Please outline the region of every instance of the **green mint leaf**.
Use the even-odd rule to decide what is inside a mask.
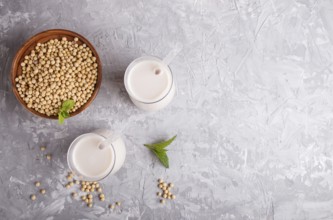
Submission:
[[[168,151],[165,149],[160,149],[157,148],[153,149],[153,150],[159,153],[165,153]]]
[[[63,102],[60,110],[62,111],[66,111],[66,112],[70,111],[70,109],[74,107],[75,103],[74,100],[67,100]]]
[[[65,111],[64,111],[60,113],[62,116],[62,117],[67,118],[71,115],[67,112]]]
[[[153,152],[162,164],[167,168],[169,168],[169,160],[166,152],[168,151],[165,148],[172,143],[175,139],[177,135],[175,135],[175,136],[168,140],[153,144],[144,144],[145,148],[146,147]]]
[[[177,136],[178,135],[176,135],[171,138],[171,139],[157,143],[151,144],[152,147],[153,145],[154,149],[163,149],[169,145],[174,141]]]
[[[148,149],[153,150],[154,150],[154,146],[150,144],[144,144],[144,147],[145,145]]]
[[[70,117],[69,111],[73,108],[75,104],[74,100],[67,100],[63,102],[61,108],[59,109],[58,116],[58,122],[59,124],[63,124],[65,119],[66,118]]]
[[[64,119],[65,119],[60,112],[58,115],[58,122],[59,124],[63,124],[64,123]]]
[[[169,168],[169,162],[167,154],[163,151],[159,151],[153,150],[154,153],[162,164],[163,164],[164,167]]]

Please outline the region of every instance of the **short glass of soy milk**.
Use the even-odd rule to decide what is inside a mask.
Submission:
[[[171,71],[168,65],[164,63],[161,59],[151,56],[145,56],[136,59],[128,66],[125,72],[124,81],[125,87],[133,103],[139,108],[143,110],[150,111],[155,111],[163,108],[167,106],[172,100],[175,94],[175,84],[173,76]]]
[[[117,172],[122,166],[125,160],[126,152],[125,145],[120,135],[114,133],[106,129],[99,129],[89,133],[83,134],[77,137],[71,144],[68,150],[67,157],[68,166],[74,174],[83,180],[90,181],[98,181],[103,179],[109,175]]]

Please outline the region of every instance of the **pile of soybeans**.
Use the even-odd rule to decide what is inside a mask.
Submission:
[[[70,113],[74,112],[86,103],[92,95],[97,81],[98,66],[96,58],[89,47],[85,44],[80,44],[78,37],[71,41],[64,37],[60,40],[56,39],[52,39],[44,43],[37,43],[36,47],[29,54],[25,56],[23,61],[21,62],[22,74],[15,78],[17,91],[28,107],[33,109],[38,112],[48,116],[57,115],[63,102],[70,99],[75,101],[75,105],[70,111]]]

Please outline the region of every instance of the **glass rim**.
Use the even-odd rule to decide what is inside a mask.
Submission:
[[[130,97],[136,101],[145,104],[154,104],[159,102],[166,98],[170,93],[172,90],[174,86],[174,77],[171,69],[169,66],[169,65],[164,64],[162,59],[156,56],[142,56],[135,59],[127,66],[126,71],[125,69],[124,82],[125,88]],[[149,59],[156,60],[163,63],[168,69],[170,71],[171,77],[171,85],[166,94],[161,98],[157,100],[152,102],[148,102],[140,100],[136,98],[128,87],[128,84],[126,79],[128,75],[130,69],[132,69],[132,66],[138,62],[145,59]]]
[[[111,147],[113,155],[113,161],[112,166],[110,170],[106,175],[101,178],[91,178],[83,175],[76,170],[78,169],[74,169],[71,164],[71,160],[69,157],[70,154],[69,154],[73,147],[73,143],[75,143],[80,137],[81,139],[83,135],[84,136],[91,134],[97,135],[102,137],[104,138],[103,142],[104,141],[108,138],[102,135],[91,132],[88,133],[82,134],[75,138],[71,143],[69,149],[68,147],[67,156],[67,163],[68,165],[70,170],[77,176],[81,179],[85,181],[100,181],[104,179],[110,175],[114,169],[116,161],[116,156],[114,147],[112,143],[109,143]]]

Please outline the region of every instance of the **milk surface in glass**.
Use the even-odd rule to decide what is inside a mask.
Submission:
[[[161,109],[165,107],[170,103],[174,96],[175,92],[175,87],[173,77],[170,68],[159,59],[155,57],[142,57],[133,61],[128,67],[125,74],[125,85],[126,89],[129,94],[131,99],[135,105],[144,110],[153,111]]]
[[[117,135],[112,141],[113,142],[108,141],[108,137],[110,137],[112,132],[108,130],[104,129],[100,129],[90,133],[84,134],[76,138],[72,143],[68,151],[67,157],[69,168],[80,178],[85,180],[94,181],[100,180],[104,178],[110,174],[113,174],[119,170],[125,161],[126,153],[125,145],[121,137]],[[102,149],[100,148],[101,144],[104,145]]]

